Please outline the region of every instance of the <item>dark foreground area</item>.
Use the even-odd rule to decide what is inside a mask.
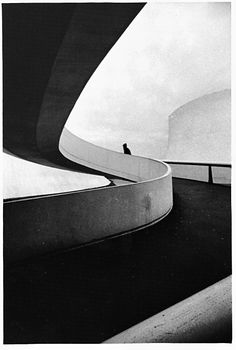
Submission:
[[[231,274],[231,208],[230,187],[180,179],[173,179],[174,191],[174,206],[172,212],[162,221],[146,229],[89,246],[57,255],[40,257],[12,265],[5,265],[4,280],[4,343],[99,343],[199,291]],[[231,334],[219,334],[211,341],[222,342],[231,342]]]

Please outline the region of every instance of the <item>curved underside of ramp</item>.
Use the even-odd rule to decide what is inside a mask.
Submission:
[[[7,201],[4,212],[5,218],[4,233],[5,255],[7,260],[16,260],[61,249],[65,249],[102,239],[106,237],[138,229],[156,222],[168,214],[172,207],[172,182],[170,166],[162,162],[135,156],[130,156],[107,150],[89,143],[77,137],[63,127],[78,97],[98,65],[143,6],[143,4],[78,4],[67,7],[59,6],[54,30],[62,22],[61,36],[56,38],[53,49],[47,54],[51,57],[46,63],[42,60],[44,71],[34,71],[36,91],[30,91],[30,80],[22,93],[25,98],[15,110],[14,101],[6,99],[4,111],[4,144],[6,149],[18,156],[43,164],[91,173],[96,173],[128,179],[135,183],[63,195],[46,196],[34,199]],[[9,16],[4,25],[5,32],[12,12],[6,13],[5,19]],[[35,53],[45,50],[44,43],[38,39],[37,44],[43,46]],[[8,88],[9,70],[6,66],[6,91]],[[4,49],[7,54],[12,51],[6,45]],[[31,22],[33,23],[32,12],[28,9]],[[39,9],[43,12],[45,8],[39,5]],[[43,19],[38,29],[45,24]],[[33,17],[38,18],[39,14],[35,13]],[[52,37],[52,27],[49,32]]]

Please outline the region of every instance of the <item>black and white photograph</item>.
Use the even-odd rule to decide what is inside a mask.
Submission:
[[[3,345],[38,344],[105,344],[141,344],[180,343],[232,344],[232,229],[231,180],[232,161],[231,132],[231,11],[234,3],[211,1],[128,1],[22,2],[2,1],[2,142],[3,214],[2,219],[3,241],[2,269],[3,273]]]

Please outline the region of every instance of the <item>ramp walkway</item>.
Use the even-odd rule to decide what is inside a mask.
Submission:
[[[92,145],[70,133],[64,126],[77,99],[101,61],[145,4],[139,3],[117,3],[87,4],[37,4],[3,5],[4,67],[4,148],[16,156],[41,164],[76,171],[133,181],[127,184],[100,189],[19,200],[5,201],[4,206],[4,273],[5,343],[82,343],[101,342],[195,293],[231,274],[230,237],[230,189],[224,186],[174,179],[174,206],[172,212],[173,196],[171,171],[169,165],[159,161],[116,153]],[[229,341],[230,334],[220,340]],[[97,242],[81,249],[73,249]],[[135,234],[125,235],[135,230]]]
[[[230,187],[183,179],[173,178],[174,206],[169,215],[154,225],[128,235],[121,235],[80,249],[34,258],[5,266],[5,342],[10,343],[99,343],[104,341],[206,288],[231,274],[231,202]],[[230,341],[230,326],[226,334],[214,333],[214,341]]]
[[[27,68],[24,64],[27,53],[33,62],[42,61],[43,70],[33,70],[30,80],[24,79],[24,86],[19,91],[24,94],[24,100],[32,103],[31,108],[22,102],[18,104],[18,109],[14,110],[14,101],[6,98],[4,116],[4,147],[13,154],[41,164],[82,172],[103,175],[108,177],[134,181],[113,187],[101,188],[63,195],[41,197],[34,200],[6,201],[4,211],[4,252],[6,261],[15,261],[50,252],[74,247],[118,234],[135,230],[154,223],[167,215],[173,206],[171,168],[163,162],[135,156],[130,156],[98,147],[87,142],[70,133],[64,126],[75,103],[87,82],[99,64],[144,5],[136,3],[124,4],[77,4],[73,6],[58,6],[55,15],[62,20],[61,33],[58,29],[57,23],[50,13],[45,17],[45,5],[36,5],[38,11],[31,7],[25,7],[25,13],[17,12],[17,5],[11,10],[11,6],[4,9],[4,18],[10,17],[4,24],[4,32],[7,36],[7,44],[4,48],[7,65],[13,58],[13,54],[18,36],[24,53],[22,57],[16,55],[18,70],[14,71],[15,79],[10,78],[13,74],[10,67],[6,66],[6,93],[10,93],[14,87],[8,86],[12,81],[21,82],[22,69],[27,77]],[[42,31],[55,36],[52,48],[45,47],[44,41],[40,40]],[[27,35],[30,25],[34,28],[31,39],[33,46],[23,40]],[[37,84],[36,91],[31,91],[30,84]],[[19,26],[11,28],[14,17]],[[17,21],[19,16],[24,19],[24,26]],[[42,15],[43,23],[36,22]],[[35,43],[37,48],[34,52]]]

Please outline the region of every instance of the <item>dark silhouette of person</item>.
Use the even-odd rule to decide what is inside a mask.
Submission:
[[[128,154],[131,155],[131,151],[130,150],[127,146],[127,143],[124,143],[123,146],[124,154]]]

